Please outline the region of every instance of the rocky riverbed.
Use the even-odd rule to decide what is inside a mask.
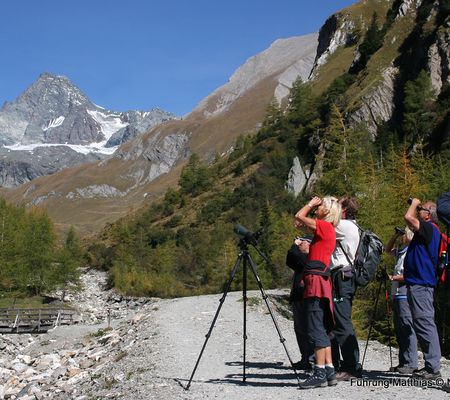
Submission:
[[[372,399],[417,398],[448,399],[448,394],[443,389],[440,381],[419,381],[389,372],[390,360],[388,347],[371,341],[367,351],[363,378],[357,381],[340,383],[335,387],[301,391],[274,323],[259,292],[249,292],[249,303],[247,309],[246,382],[243,382],[243,310],[242,293],[230,292],[225,300],[188,391],[186,388],[220,302],[222,295],[212,295],[165,300],[124,298],[103,289],[104,274],[90,270],[84,277],[84,291],[68,297],[78,308],[78,324],[58,327],[44,334],[0,335],[0,399],[58,399],[90,400],[97,399],[184,399],[189,400],[212,399],[255,399],[275,398],[283,400],[305,397],[309,399]],[[269,301],[290,356],[295,363],[299,357],[291,321],[283,316],[282,307],[276,299],[286,293],[282,291],[269,291]],[[445,382],[450,378],[450,363],[443,359],[442,375]],[[307,375],[301,372],[298,379],[304,379]]]

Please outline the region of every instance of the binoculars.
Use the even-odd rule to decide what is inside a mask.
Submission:
[[[410,206],[412,203],[413,198],[411,197],[409,197],[407,201],[407,202]],[[419,211],[423,209],[424,209],[422,205],[420,203],[417,207],[418,212]],[[430,211],[426,209],[425,209],[425,211]]]
[[[405,230],[397,226],[394,228],[396,233],[400,235],[404,235],[406,233]]]

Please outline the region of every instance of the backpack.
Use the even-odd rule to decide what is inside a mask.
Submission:
[[[356,285],[359,287],[364,287],[375,277],[376,271],[381,259],[381,256],[384,250],[384,245],[378,236],[370,230],[364,230],[357,224],[360,234],[360,239],[353,264]]]
[[[437,213],[439,220],[441,220],[447,227],[450,226],[450,191],[448,191],[441,195],[438,199],[436,203],[437,207]]]
[[[448,256],[448,246],[450,242],[449,238],[450,234],[450,191],[449,191],[442,194],[438,199],[436,203],[437,209],[437,214],[440,221],[446,225],[446,234],[441,234],[440,258],[439,263],[438,269],[438,273],[440,276],[440,281],[445,284],[446,287],[450,288],[450,268]]]

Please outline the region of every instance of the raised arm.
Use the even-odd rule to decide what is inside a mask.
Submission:
[[[404,217],[406,223],[409,228],[415,232],[419,230],[420,225],[420,221],[417,217],[417,209],[420,204],[420,200],[416,198],[412,199],[411,204],[406,213]]]
[[[314,218],[308,217],[308,214],[314,209],[322,203],[322,199],[316,196],[311,199],[310,202],[300,209],[295,215],[295,226],[298,228],[304,226],[313,231],[317,230],[316,229],[316,221]]]

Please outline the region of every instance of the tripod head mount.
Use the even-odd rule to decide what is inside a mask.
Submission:
[[[389,275],[387,272],[386,266],[382,266],[380,265],[375,277],[378,282],[386,281],[390,280]]]
[[[256,246],[259,238],[262,234],[264,230],[260,229],[258,231],[254,232],[251,231],[242,225],[237,223],[234,227],[234,232],[240,236],[241,236],[241,241],[243,241],[247,244],[252,244],[250,245]]]

